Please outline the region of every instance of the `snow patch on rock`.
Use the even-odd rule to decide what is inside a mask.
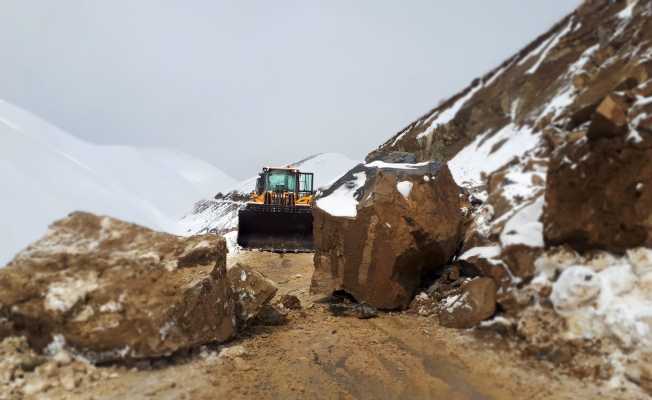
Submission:
[[[451,172],[458,185],[467,186],[480,186],[483,181],[482,177],[491,173],[503,166],[511,160],[524,154],[538,145],[541,136],[533,132],[532,128],[526,125],[520,127],[510,123],[494,134],[487,132],[476,137],[473,141],[454,156],[448,163]]]
[[[500,236],[501,245],[505,247],[509,245],[521,244],[533,247],[543,247],[543,227],[540,221],[543,209],[544,200],[543,196],[539,196],[532,204],[527,205],[517,212],[507,222]]]
[[[85,279],[76,279],[68,278],[60,282],[55,283],[49,286],[48,291],[45,297],[45,308],[51,311],[65,313],[73,307],[89,293],[98,287],[96,275],[90,275]]]
[[[357,190],[364,186],[366,179],[366,172],[359,172],[354,174],[354,179],[339,187],[329,195],[321,198],[317,200],[316,205],[321,209],[333,216],[354,218],[357,214],[358,199],[355,198],[355,194]]]
[[[413,185],[413,183],[409,181],[401,181],[396,184],[396,187],[398,191],[406,200],[408,199],[412,189]]]

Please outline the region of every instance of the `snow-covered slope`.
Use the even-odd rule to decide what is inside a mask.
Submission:
[[[242,195],[251,192],[255,186],[256,177],[251,177],[233,186],[223,193],[236,191],[238,194],[230,194],[221,199],[204,199],[196,202],[191,212],[184,216],[181,222],[182,229],[181,233],[188,234],[209,231],[224,233],[237,229],[237,212],[244,203],[244,199]],[[323,153],[314,155],[293,163],[288,164],[296,167],[303,171],[314,173],[314,185],[315,189],[328,185],[360,162],[338,153]]]
[[[178,221],[188,203],[214,192],[230,187],[235,183],[233,179],[209,164],[178,152],[161,149],[145,149],[122,146],[98,146],[80,140],[35,116],[4,101],[0,101],[0,177],[2,184],[0,206],[4,226],[0,234],[0,266],[9,261],[17,251],[44,233],[49,223],[76,209],[109,215],[158,229],[176,232]]]

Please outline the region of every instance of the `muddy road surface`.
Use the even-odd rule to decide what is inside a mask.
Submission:
[[[553,399],[636,398],[626,393],[607,391],[591,381],[583,382],[558,372],[552,365],[523,358],[518,351],[485,336],[481,337],[469,331],[458,331],[440,327],[434,319],[407,313],[381,313],[377,318],[363,319],[333,315],[326,304],[310,301],[309,286],[312,270],[312,254],[293,254],[283,255],[261,252],[242,252],[229,258],[229,264],[242,262],[250,265],[277,283],[279,287],[277,298],[284,294],[294,294],[301,300],[303,309],[290,311],[287,324],[275,326],[260,325],[249,328],[240,338],[221,346],[208,346],[189,355],[144,363],[134,366],[108,366],[114,378],[99,381],[71,392],[56,389],[46,393],[49,399],[339,399],[528,399]]]

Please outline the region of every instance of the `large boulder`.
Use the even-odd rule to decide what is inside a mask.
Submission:
[[[235,334],[234,306],[226,274],[225,258],[227,250],[224,239],[213,234],[184,238],[155,231],[107,217],[100,217],[88,213],[76,212],[52,225],[45,236],[18,254],[0,273],[0,315],[13,322],[14,330],[27,336],[31,345],[37,349],[65,346],[93,361],[103,361],[122,358],[136,358],[168,355],[178,350],[210,342],[227,340]]]
[[[459,247],[462,239],[463,216],[461,210],[461,192],[446,165],[434,162],[417,164],[392,164],[376,161],[365,165],[361,164],[350,171],[318,196],[314,210],[315,268],[311,288],[313,293],[328,295],[337,290],[344,290],[356,298],[380,309],[398,309],[407,307],[412,299],[423,275],[446,265]]]
[[[587,139],[565,145],[555,152],[550,163],[547,180],[548,184],[545,196],[546,205],[543,216],[545,242],[547,246],[568,244],[579,251],[602,249],[620,253],[627,249],[642,246],[652,246],[652,126],[646,125],[645,120],[652,111],[652,103],[649,98],[641,98],[631,105],[611,95],[605,99],[592,118]]]

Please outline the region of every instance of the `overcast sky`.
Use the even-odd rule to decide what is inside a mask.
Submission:
[[[175,148],[207,160],[237,178],[250,177],[264,164],[296,160],[317,152],[336,151],[360,159],[395,132],[521,48],[578,5],[581,0],[330,1],[98,0],[0,0],[0,97],[29,110],[83,139],[102,144],[123,144]]]

